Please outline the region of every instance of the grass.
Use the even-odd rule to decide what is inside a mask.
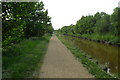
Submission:
[[[87,68],[89,72],[90,73],[96,78],[108,78],[112,80],[114,80],[110,78],[114,78],[114,76],[107,73],[100,68],[96,63],[96,62],[89,59],[90,57],[91,56],[86,54],[88,53],[86,53],[82,50],[81,50],[77,47],[71,42],[67,40],[62,36],[57,35],[60,40],[61,40],[64,45],[65,43],[65,45],[74,55],[83,65],[83,66]]]
[[[116,43],[119,43],[118,36],[115,36],[111,34],[106,34],[102,35],[98,34],[93,34],[89,35],[87,34],[83,34],[82,37],[85,37],[96,40],[104,40]]]
[[[44,56],[46,52],[50,37],[50,36],[47,35],[40,38],[36,38],[38,37],[31,38],[27,40],[24,40],[18,44],[15,45],[11,48],[5,52],[2,53],[6,56],[3,56],[2,61],[3,61],[3,65],[2,69],[3,67],[2,77],[5,78],[23,78],[34,77],[33,74],[36,69],[37,69],[38,65],[41,65],[43,61]]]
[[[69,35],[77,36],[84,37],[95,40],[103,40],[117,44],[120,44],[119,37],[120,36],[115,36],[109,33],[107,34],[101,35],[103,34],[99,34],[95,33],[97,34],[82,34],[84,35],[76,34],[71,34]]]

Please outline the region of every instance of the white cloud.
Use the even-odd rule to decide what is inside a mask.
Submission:
[[[113,13],[113,9],[117,7],[118,5],[119,0],[41,0],[44,2],[46,10],[47,8],[48,10],[49,17],[50,16],[52,17],[52,21],[51,19],[54,29],[57,29],[62,27],[66,25],[75,24],[77,20],[79,20],[83,14],[84,16],[87,15],[92,14],[92,15],[96,13],[97,12],[105,12],[109,14]]]

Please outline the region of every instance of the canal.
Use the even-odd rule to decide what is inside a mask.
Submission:
[[[100,66],[101,65],[107,65],[108,69],[109,67],[109,72],[112,73],[113,73],[117,74],[118,72],[118,52],[120,51],[120,47],[118,47],[102,43],[95,42],[91,41],[78,38],[67,36],[65,36],[66,39],[72,42],[78,47],[82,50],[86,52],[88,55],[92,56],[92,58],[97,60]]]

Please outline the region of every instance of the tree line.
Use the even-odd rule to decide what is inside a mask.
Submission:
[[[53,29],[51,21],[51,17],[48,16],[48,9],[47,11],[44,7],[44,5],[42,1],[40,2],[2,2],[2,45],[3,51],[9,48],[13,44],[15,44],[19,42],[23,39],[25,39],[36,36],[37,37],[41,37],[45,34],[47,33],[50,34],[53,32]]]
[[[62,34],[67,34],[77,36],[85,37],[93,39],[101,40],[105,40],[117,43],[120,43],[118,38],[120,37],[120,32],[119,34],[120,28],[120,8],[116,7],[118,8],[115,8],[113,13],[110,15],[104,12],[98,12],[95,14],[94,15],[82,16],[81,19],[78,20],[75,25],[72,25],[72,24],[68,26],[65,26],[60,29],[58,29],[58,32]]]

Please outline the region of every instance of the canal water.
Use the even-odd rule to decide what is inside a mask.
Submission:
[[[78,38],[67,36],[65,36],[66,39],[71,41],[82,50],[86,52],[87,54],[92,56],[94,59],[98,60],[99,64],[102,65],[107,65],[109,69],[110,74],[111,73],[113,73],[117,74],[118,72],[118,52],[120,51],[120,47],[113,46],[101,43],[90,41]]]

